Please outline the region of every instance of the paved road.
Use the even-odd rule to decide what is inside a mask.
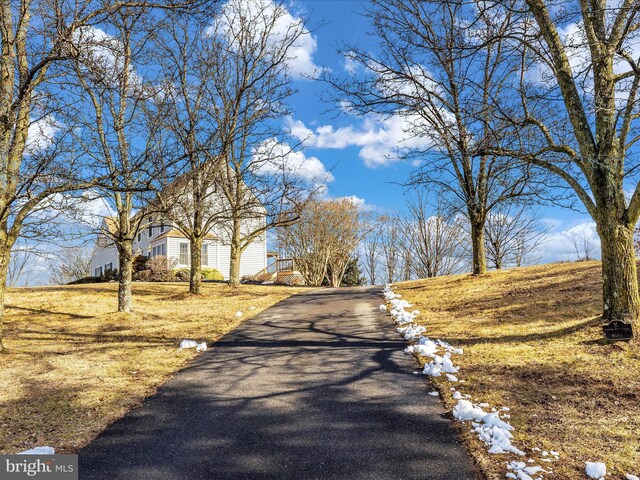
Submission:
[[[102,480],[335,479],[439,479],[462,480],[479,478],[464,449],[460,446],[438,400],[427,395],[428,385],[423,376],[412,374],[416,367],[413,358],[403,353],[404,343],[393,330],[388,316],[377,309],[381,301],[379,288],[316,291],[291,297],[238,327],[162,387],[159,392],[113,425],[80,452],[80,479]]]

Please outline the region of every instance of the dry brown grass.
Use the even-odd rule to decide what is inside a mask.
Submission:
[[[222,284],[204,284],[202,296],[184,294],[185,284],[162,284],[140,283],[133,286],[135,314],[114,314],[117,304],[115,284],[11,289],[7,295],[6,339],[7,353],[0,356],[0,454],[13,453],[38,445],[52,445],[61,453],[73,452],[151,393],[172,374],[184,366],[195,354],[194,350],[180,351],[176,348],[182,339],[214,341],[248,318],[302,289],[268,286],[243,286],[234,290]],[[240,319],[235,316],[240,309],[246,314]]]
[[[549,464],[555,473],[544,478],[584,479],[584,461],[604,461],[615,478],[623,478],[623,473],[640,474],[640,348],[638,343],[610,343],[603,340],[598,318],[602,306],[599,262],[584,263],[546,265],[495,272],[479,277],[461,275],[397,284],[397,291],[422,312],[417,321],[427,326],[427,336],[441,338],[465,349],[465,354],[454,359],[461,368],[460,377],[466,381],[459,389],[478,401],[511,408],[511,422],[515,428],[515,444],[520,448],[524,446],[531,458],[540,458],[539,454],[531,454],[531,446],[561,452],[560,461]],[[486,448],[465,426],[460,428],[462,436],[489,478],[504,478],[507,456],[486,454]],[[434,378],[449,408],[453,406],[448,383]]]

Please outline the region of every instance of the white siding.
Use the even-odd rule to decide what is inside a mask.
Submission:
[[[119,268],[117,248],[111,242],[111,244],[103,246],[96,245],[91,258],[91,275],[94,276],[96,268],[101,267],[104,274],[105,266],[112,262],[114,270]],[[99,242],[99,244],[105,241],[104,237]]]
[[[208,263],[204,268],[213,268],[218,269],[227,279],[229,274],[230,249],[227,247],[221,246],[217,240],[206,240],[205,242],[208,246]],[[187,239],[170,237],[168,240],[168,256],[179,262],[179,247],[180,243],[189,243]],[[186,264],[178,263],[177,268],[189,268],[191,264]],[[189,253],[190,251],[190,244],[189,246]]]
[[[219,254],[219,267],[218,269],[223,276],[225,280],[228,280],[230,275],[230,246],[226,245],[220,244],[218,248]]]
[[[244,251],[241,258],[241,271],[240,273],[241,277],[246,276],[254,275],[262,270],[266,267],[266,246],[265,242],[254,241]]]
[[[165,233],[171,229],[171,222],[161,220],[155,215],[153,225],[153,234],[149,235],[149,223],[143,222],[139,234],[134,238],[133,249],[134,255],[140,255],[149,256],[152,252],[152,246],[166,242],[166,252],[168,257],[179,262],[180,258],[179,251],[179,245],[183,242],[189,243],[187,239],[178,237],[168,237],[153,241],[162,234],[159,227],[161,223],[166,224]],[[228,228],[218,225],[209,232],[220,240],[206,240],[208,247],[208,258],[207,267],[218,269],[225,279],[229,279],[230,259],[230,246],[224,244],[229,242]],[[248,276],[256,274],[265,268],[267,263],[267,247],[264,234],[261,238],[254,242],[244,251],[241,260],[241,276]],[[114,245],[104,247],[96,246],[92,259],[92,275],[97,267],[105,268],[109,263],[113,263],[114,268],[118,268],[117,250]],[[241,231],[246,234],[265,224],[265,218],[256,218],[242,222]],[[178,263],[177,268],[190,268],[190,263]]]
[[[167,238],[168,243],[167,254],[168,258],[173,259],[178,262],[177,268],[189,268],[190,264],[179,264],[179,244],[184,242],[188,243],[187,239],[178,238],[172,237]]]
[[[265,241],[254,241],[243,253],[241,257],[240,274],[241,277],[254,275],[264,269],[267,261],[266,256],[267,250]],[[219,265],[218,269],[227,281],[230,274],[230,245],[218,245],[219,257]]]

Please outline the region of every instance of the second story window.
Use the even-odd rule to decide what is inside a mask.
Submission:
[[[137,238],[137,239],[138,244],[141,240],[141,233],[138,233]]]
[[[148,236],[150,239],[153,235],[153,225],[151,222],[148,227]]]

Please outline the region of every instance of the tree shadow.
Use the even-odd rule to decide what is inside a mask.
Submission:
[[[427,380],[411,373],[416,367],[414,358],[403,353],[404,342],[399,341],[386,315],[376,311],[379,289],[346,295],[330,291],[302,294],[281,303],[227,335],[162,387],[155,396],[114,424],[80,452],[80,478],[96,480],[141,479],[349,479],[480,479],[437,399],[426,395]],[[341,302],[355,297],[351,310]]]

